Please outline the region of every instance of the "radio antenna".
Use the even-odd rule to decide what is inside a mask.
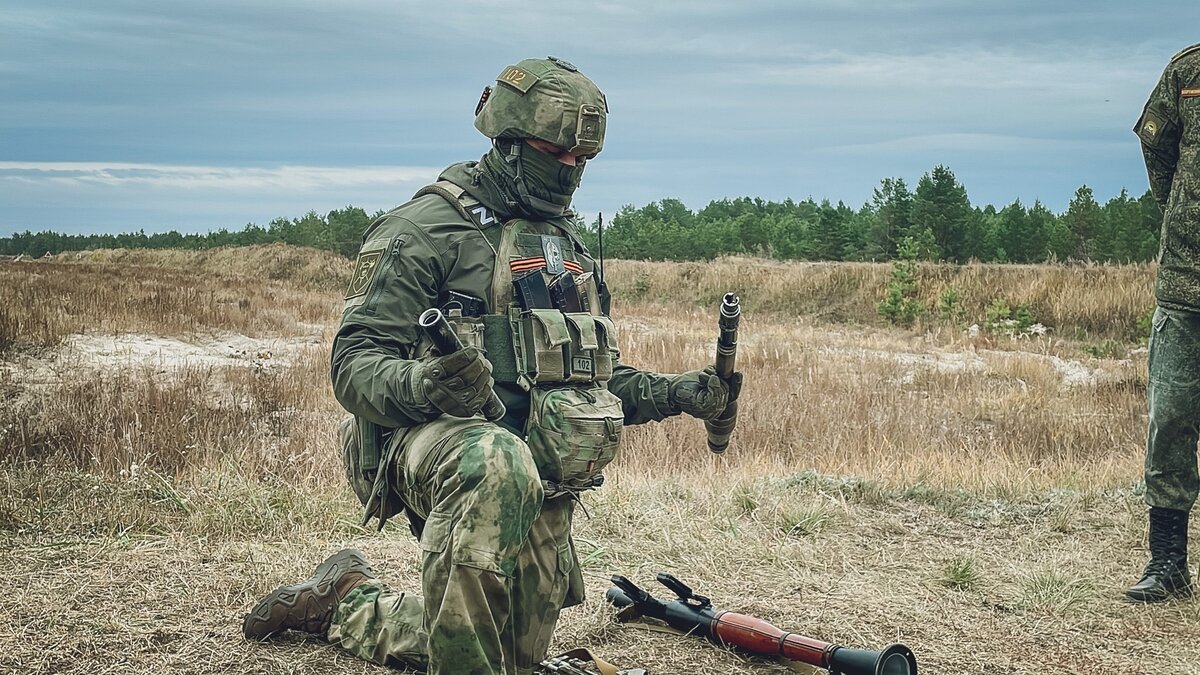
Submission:
[[[604,280],[604,259],[603,236],[603,217],[602,213],[598,213],[597,224],[598,245],[599,263],[599,271],[600,283],[603,284]]]

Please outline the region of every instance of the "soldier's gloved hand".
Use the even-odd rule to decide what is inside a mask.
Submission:
[[[455,417],[470,417],[478,413],[489,399],[493,390],[492,366],[477,348],[469,347],[445,356],[432,357],[422,362],[417,378],[417,387],[432,408]]]
[[[741,373],[735,373],[731,380],[732,387],[728,386],[725,381],[718,377],[712,365],[703,370],[686,372],[673,377],[668,388],[668,402],[676,410],[704,420],[714,419],[724,411],[729,401],[735,400],[740,391]]]

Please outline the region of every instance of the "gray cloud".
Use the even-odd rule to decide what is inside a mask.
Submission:
[[[131,163],[108,164],[93,162],[0,162],[0,182],[31,185],[50,183],[66,186],[100,186],[117,189],[135,189],[145,187],[156,189],[199,189],[215,191],[255,191],[265,189],[277,189],[296,192],[323,189],[355,188],[365,186],[417,183],[434,179],[441,169],[434,167],[379,166],[333,167],[287,166],[268,168],[163,165]]]
[[[242,167],[162,165],[134,163],[59,162],[0,162],[0,194],[21,195],[12,215],[38,219],[46,227],[66,232],[149,230],[237,228],[248,222],[264,224],[279,216],[295,217],[312,210],[321,213],[350,204],[366,208],[371,212],[403,202],[421,186],[435,180],[441,168],[393,165],[337,167],[300,166]]]
[[[936,163],[950,164],[976,203],[1042,200],[1060,210],[1079,184],[1090,184],[1100,198],[1146,188],[1135,141],[1128,130],[1167,57],[1189,42],[1191,5],[1178,1],[1157,4],[1153,13],[1127,2],[1033,2],[813,0],[806,1],[606,0],[592,4],[479,0],[439,3],[357,0],[334,4],[309,0],[210,1],[203,3],[104,2],[14,0],[0,18],[0,162],[0,231],[44,227],[114,228],[231,226],[355,203],[372,210],[401,203],[416,185],[403,166],[421,171],[481,155],[487,143],[470,125],[477,92],[506,64],[531,55],[557,54],[576,62],[605,89],[613,109],[606,152],[589,169],[577,204],[589,213],[673,195],[696,207],[725,196],[824,197],[860,204],[882,177],[899,175],[913,182]],[[90,165],[82,175],[64,175],[62,163]],[[288,173],[283,167],[321,167]]]

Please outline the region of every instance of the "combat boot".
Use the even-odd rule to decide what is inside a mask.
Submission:
[[[362,553],[353,549],[342,549],[317,566],[312,577],[300,583],[280,587],[261,600],[244,619],[243,631],[246,638],[260,640],[287,629],[291,629],[324,636],[328,632],[335,608],[356,586],[375,577]]]
[[[1151,557],[1140,581],[1125,591],[1125,597],[1130,601],[1146,603],[1162,602],[1174,597],[1187,597],[1192,594],[1193,588],[1187,564],[1188,511],[1151,507],[1149,515],[1149,542]]]

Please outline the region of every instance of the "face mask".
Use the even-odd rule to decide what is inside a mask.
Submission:
[[[563,206],[568,205],[572,194],[579,186],[584,167],[582,160],[574,166],[565,165],[554,156],[526,145],[521,150],[521,164],[523,177],[532,192],[536,191],[556,197],[565,197],[567,203]]]
[[[510,188],[520,206],[533,217],[550,218],[561,216],[570,205],[573,192],[579,186],[584,167],[582,163],[572,166],[561,163],[553,156],[539,151],[520,141],[501,141],[498,148],[503,159],[499,168],[503,173],[504,181]]]

